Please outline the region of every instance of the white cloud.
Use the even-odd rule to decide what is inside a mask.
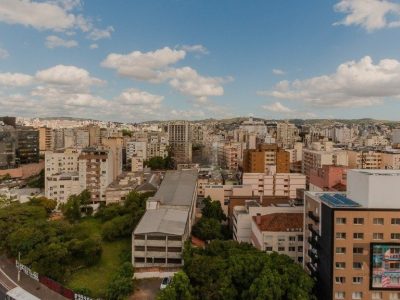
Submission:
[[[9,55],[9,54],[7,50],[0,48],[0,59],[4,59],[10,56]]]
[[[45,43],[46,47],[52,49],[57,47],[61,47],[70,48],[78,46],[78,42],[74,40],[65,40],[57,36],[52,35],[46,37],[46,41]]]
[[[88,34],[88,38],[95,41],[102,39],[109,38],[111,37],[111,33],[114,32],[114,28],[111,26],[109,26],[105,29],[94,29]]]
[[[119,75],[139,80],[146,80],[155,82],[159,82],[165,79],[163,76],[167,67],[185,58],[186,52],[182,50],[175,50],[165,46],[164,48],[148,52],[135,51],[125,55],[113,53],[109,54],[105,60],[100,64],[104,67],[116,70]]]
[[[290,113],[294,111],[288,107],[287,107],[283,105],[279,102],[275,102],[275,103],[268,105],[263,105],[262,107],[266,110],[273,112],[284,113]]]
[[[374,30],[390,27],[400,27],[400,4],[392,1],[384,0],[342,0],[334,6],[335,11],[346,14],[345,18],[338,22],[334,23],[334,25],[343,25],[348,26],[353,25],[360,26],[370,32]]]
[[[57,65],[56,66],[43,70],[37,72],[35,76],[37,80],[52,85],[70,86],[71,88],[78,89],[85,89],[92,85],[101,85],[105,83],[103,80],[93,77],[91,77],[88,71],[84,69],[73,66]]]
[[[90,49],[97,49],[99,47],[98,44],[95,43],[90,45]]]
[[[164,98],[164,96],[156,95],[137,89],[132,88],[123,91],[118,98],[118,99],[122,104],[129,105],[142,105],[149,106],[153,108],[158,108],[162,102]]]
[[[278,75],[284,75],[285,73],[286,72],[280,69],[273,69],[272,72],[273,74]]]
[[[400,62],[393,59],[384,59],[375,65],[369,55],[358,61],[350,61],[339,65],[335,73],[328,75],[324,75],[303,80],[287,81],[282,81],[277,84],[272,91],[262,91],[258,94],[279,99],[288,99],[302,101],[312,106],[329,107],[347,107],[368,106],[382,104],[386,98],[393,98],[400,97]]]
[[[202,45],[198,44],[196,45],[184,45],[180,48],[183,50],[187,52],[193,52],[201,54],[209,54],[209,52],[207,48]]]
[[[189,67],[184,67],[182,68],[174,69],[168,74],[171,78],[169,82],[171,86],[180,92],[184,94],[200,98],[200,101],[209,96],[220,96],[224,94],[224,90],[221,84],[227,80],[217,77],[205,77],[198,74],[197,71]]]
[[[19,87],[31,85],[34,81],[33,77],[29,75],[20,73],[0,73],[0,85],[4,86],[15,87]]]
[[[84,28],[84,23],[81,16],[77,16],[70,12],[76,5],[78,1],[73,2],[69,1],[68,5],[64,6],[60,5],[61,2],[52,2],[48,1],[42,2],[37,2],[29,0],[2,0],[0,3],[0,21],[10,24],[19,24],[41,30],[47,30],[64,31],[68,29],[79,27],[80,28]]]

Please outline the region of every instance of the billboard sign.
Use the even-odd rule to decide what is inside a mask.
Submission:
[[[371,243],[371,271],[370,275],[371,280],[370,284],[372,289],[391,289],[400,290],[400,244],[388,243]]]

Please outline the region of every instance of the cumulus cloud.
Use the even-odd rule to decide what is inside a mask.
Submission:
[[[78,46],[78,42],[74,40],[65,40],[57,36],[51,35],[52,36],[47,36],[46,39],[45,43],[46,47],[52,49],[57,47],[61,47],[70,48]]]
[[[370,56],[366,56],[358,61],[350,61],[339,65],[335,73],[328,75],[319,76],[303,80],[287,81],[282,81],[277,84],[272,91],[262,91],[258,94],[279,99],[285,99],[303,101],[309,105],[323,107],[346,107],[369,106],[383,103],[385,98],[391,98],[400,97],[400,62],[394,59],[384,59],[374,64]]]
[[[278,75],[284,75],[285,73],[286,72],[280,69],[273,69],[272,72],[273,74]]]
[[[345,18],[338,22],[334,23],[334,25],[339,25],[352,26],[350,25],[360,26],[370,32],[379,29],[390,27],[400,27],[400,4],[387,0],[342,0],[334,6],[335,11],[346,14]]]
[[[290,113],[294,111],[288,107],[285,106],[279,102],[276,102],[271,104],[262,106],[264,109],[272,112],[285,113]]]
[[[95,44],[92,44],[88,47],[91,49],[97,49],[99,47],[98,44],[94,43]]]
[[[183,50],[187,52],[192,52],[200,54],[209,54],[209,52],[207,48],[202,45],[198,44],[196,45],[184,45],[180,48]]]
[[[20,73],[0,73],[0,86],[15,87],[19,87],[31,85],[34,81],[33,77],[29,75]]]
[[[164,73],[169,66],[185,58],[186,52],[182,50],[175,50],[165,46],[164,48],[148,52],[134,51],[126,55],[113,53],[109,54],[105,60],[100,64],[104,67],[116,70],[119,75],[139,80],[146,80],[156,82],[164,80]]]
[[[7,50],[0,48],[0,59],[4,59],[10,56],[9,55],[9,54]]]
[[[105,38],[110,38],[114,29],[111,25],[104,29],[97,29],[92,18],[84,16],[83,14],[77,13],[83,6],[81,0],[46,0],[42,1],[26,0],[0,0],[0,21],[9,24],[17,24],[36,29],[41,31],[48,30],[58,32],[62,32],[68,35],[73,35],[77,29],[87,34],[87,38],[94,40],[99,40]],[[70,48],[77,46],[76,41],[64,41],[60,38],[54,36],[45,42],[52,48],[61,46]]]
[[[52,85],[56,85],[67,86],[71,87],[75,89],[83,89],[87,88],[92,85],[101,85],[105,83],[103,80],[93,77],[91,77],[88,71],[84,69],[74,66],[56,65],[56,66],[43,70],[37,72],[35,77],[38,81]]]
[[[114,30],[115,29],[111,26],[109,26],[105,29],[94,29],[88,34],[88,38],[92,40],[96,41],[101,39],[110,38],[112,33]]]
[[[129,89],[127,89],[122,92],[118,98],[118,99],[122,104],[129,105],[144,105],[149,106],[153,108],[158,108],[162,102],[164,98],[164,96],[157,95],[149,93],[148,92],[133,88]]]

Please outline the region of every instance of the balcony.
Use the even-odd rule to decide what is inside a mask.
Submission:
[[[310,263],[307,263],[306,265],[309,271],[310,271],[310,275],[316,280],[318,275],[317,269]]]
[[[314,229],[314,226],[312,224],[308,224],[308,228],[313,234],[314,235],[318,237],[320,237],[320,235],[318,231]]]
[[[318,246],[320,246],[318,242],[318,239],[315,237],[310,237],[308,238],[308,242],[312,247],[312,248],[317,249],[321,248]]]
[[[311,258],[312,262],[313,263],[317,263],[319,262],[319,258],[317,253],[313,252],[312,250],[308,250],[308,252],[307,252],[309,257]]]
[[[318,223],[319,221],[319,216],[315,215],[312,211],[308,211],[308,217],[314,221],[314,222]]]

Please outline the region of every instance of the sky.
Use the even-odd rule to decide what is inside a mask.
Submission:
[[[271,119],[312,118],[368,118],[400,120],[400,0],[309,0],[305,1],[283,0],[112,0],[0,0],[0,114],[27,117],[65,116],[127,122],[138,122],[150,120],[225,118],[240,116],[252,116]]]

